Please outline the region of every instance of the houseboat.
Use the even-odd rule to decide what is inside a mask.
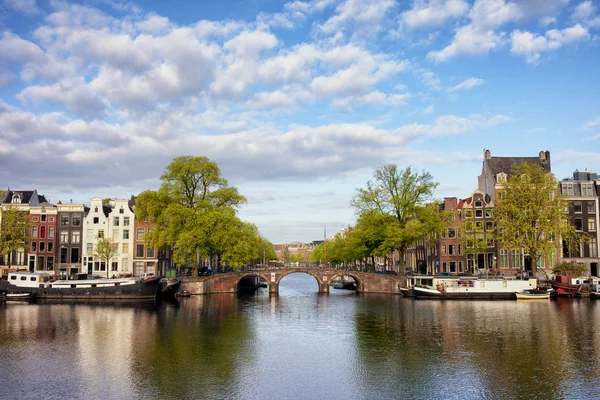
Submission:
[[[537,278],[525,279],[491,278],[453,276],[451,277],[446,276],[442,277],[433,277],[432,286],[414,286],[415,297],[420,298],[459,299],[515,299],[515,292],[520,292],[527,289],[535,289],[538,285]]]
[[[433,289],[434,287],[433,281],[435,277],[431,275],[411,275],[405,277],[405,284],[400,286],[399,289],[402,295],[406,297],[415,297],[416,295],[414,288],[417,287]]]
[[[46,273],[13,272],[8,275],[8,280],[0,281],[0,292],[4,293],[7,297],[11,295],[28,294],[33,298],[46,299],[152,299],[156,298],[160,281],[160,277],[144,280],[136,278],[94,279],[64,280],[52,280],[50,275]]]

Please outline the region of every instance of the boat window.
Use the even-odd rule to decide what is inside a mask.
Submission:
[[[20,280],[25,281],[26,280],[26,276],[22,276]]]
[[[71,288],[76,288],[77,287],[76,284],[71,284]]]
[[[119,286],[121,284],[119,283],[115,283],[115,286]]]
[[[92,284],[91,287],[97,287],[97,285],[96,284]]]
[[[17,278],[17,277],[13,275],[13,276],[10,277],[11,280],[16,280]]]
[[[34,276],[32,276],[31,278],[30,276],[30,281],[35,281],[38,279]]]

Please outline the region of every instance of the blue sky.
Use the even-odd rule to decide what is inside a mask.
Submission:
[[[79,2],[27,0],[0,0],[0,186],[15,189],[37,189],[54,201],[88,202],[91,196],[126,198],[147,189],[156,189],[165,166],[177,155],[203,155],[218,163],[225,177],[249,199],[239,213],[274,243],[321,240],[325,225],[329,234],[354,223],[356,216],[349,203],[357,188],[364,187],[376,167],[389,163],[430,171],[439,184],[436,197],[467,197],[475,190],[484,148],[496,156],[536,156],[542,149],[551,151],[552,169],[559,179],[570,176],[575,169],[600,169],[600,3],[576,0],[433,0],[197,1],[151,1],[125,2],[106,0]]]

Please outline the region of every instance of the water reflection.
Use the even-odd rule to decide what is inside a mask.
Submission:
[[[352,291],[332,290],[330,294],[319,294],[316,280],[311,276],[293,274],[281,280],[279,296],[271,296],[265,288],[251,295],[216,295],[185,298],[175,303],[70,303],[5,304],[0,306],[0,398],[173,398],[248,399],[266,398],[289,399],[489,398],[598,398],[591,390],[599,386],[600,329],[598,301],[562,299],[553,302],[477,301],[416,301],[388,295],[358,295]]]

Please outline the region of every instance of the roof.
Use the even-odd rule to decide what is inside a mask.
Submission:
[[[514,167],[518,166],[524,163],[531,164],[537,164],[541,166],[546,172],[550,172],[550,164],[549,160],[545,160],[538,157],[490,157],[484,161],[487,162],[489,170],[494,176],[502,172],[509,174],[511,174]]]
[[[46,197],[42,195],[38,195],[36,190],[12,190],[8,189],[6,194],[2,200],[2,203],[12,203],[12,199],[15,194],[20,195],[21,199],[20,203],[25,204],[36,205],[40,203],[47,203]]]

